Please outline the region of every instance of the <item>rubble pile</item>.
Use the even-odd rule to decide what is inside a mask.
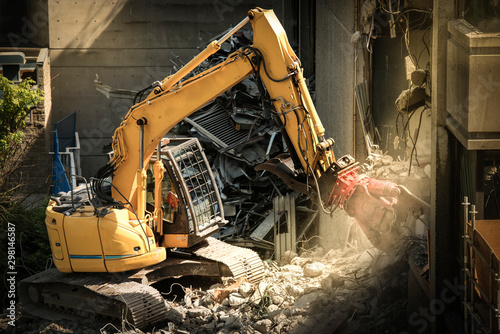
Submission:
[[[386,155],[382,155],[369,170],[368,174],[372,177],[379,180],[387,180],[406,187],[415,195],[429,203],[430,199],[431,164],[425,159],[420,159],[420,164],[413,162],[410,169],[410,160],[395,160],[392,156]]]
[[[173,298],[164,293],[166,303],[168,307],[167,322],[147,332],[152,334],[197,333],[256,333],[339,333],[343,334],[382,333],[399,333],[406,329],[407,275],[407,247],[392,254],[385,254],[374,248],[362,249],[351,248],[333,249],[325,253],[322,248],[316,247],[299,255],[288,251],[283,263],[266,262],[266,275],[259,284],[252,284],[243,279],[238,280],[226,279],[205,289],[182,285],[183,296],[178,294]],[[99,324],[91,319],[82,325],[67,321],[55,323],[34,321],[24,317],[18,320],[17,328],[25,333],[49,333],[56,329],[58,333],[89,333],[93,332],[110,333],[145,333],[126,323],[120,327],[116,324]],[[176,281],[171,288],[179,288],[180,284]]]
[[[372,173],[372,177],[382,180],[389,180],[401,185],[408,180],[430,180],[431,172],[431,168],[430,164],[423,164],[423,167],[417,165],[413,165],[409,169],[409,161],[400,161],[394,160],[392,156],[383,155],[373,168]]]
[[[266,277],[256,286],[243,280],[215,285],[204,291],[185,288],[186,294],[181,301],[167,301],[170,307],[168,314],[168,333],[314,333],[331,332],[342,327],[339,333],[366,333],[381,332],[396,333],[405,329],[406,287],[406,267],[403,253],[385,254],[374,248],[359,250],[352,248],[331,250],[325,254],[319,246],[312,251],[304,252],[301,256],[288,252],[288,259],[280,267],[274,262],[267,264]]]
[[[384,254],[374,248],[359,250],[353,248],[331,250],[324,255],[321,247],[298,256],[289,252],[287,261],[280,266],[273,262],[267,265],[266,277],[257,285],[253,285],[243,280],[222,285],[218,284],[205,291],[187,289],[183,300],[166,302],[170,305],[168,331],[174,333],[318,333],[342,327],[341,333],[369,333],[386,331],[395,333],[404,329],[405,323],[406,291],[406,266],[402,253]]]

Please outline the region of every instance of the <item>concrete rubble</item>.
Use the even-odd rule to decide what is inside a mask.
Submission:
[[[266,262],[266,276],[258,285],[251,284],[244,280],[215,285],[204,291],[194,291],[187,287],[184,299],[177,301],[166,301],[170,309],[168,316],[169,333],[187,332],[194,333],[320,333],[339,328],[338,333],[371,333],[388,329],[388,333],[395,333],[405,329],[406,285],[407,280],[405,254],[403,251],[388,255],[374,248],[362,250],[351,248],[332,250],[321,256],[306,251],[300,256],[295,256],[287,263]],[[159,330],[151,333],[164,333]]]
[[[29,317],[20,319],[17,327],[25,333],[48,333],[57,327],[59,333],[89,333],[93,330],[102,333],[149,333],[153,334],[198,333],[256,333],[335,333],[348,334],[379,333],[399,333],[406,329],[407,279],[407,257],[415,256],[411,250],[415,245],[425,248],[425,240],[413,240],[407,246],[392,254],[385,254],[374,248],[360,249],[353,248],[333,249],[325,253],[320,247],[289,256],[289,263],[266,262],[265,278],[257,284],[252,284],[243,279],[235,280],[224,277],[221,282],[206,288],[199,288],[192,286],[183,286],[184,296],[164,299],[168,308],[167,321],[148,331],[142,332],[129,324],[97,326],[97,322],[89,318],[89,323],[77,324],[68,320],[55,323],[48,321],[32,321]]]

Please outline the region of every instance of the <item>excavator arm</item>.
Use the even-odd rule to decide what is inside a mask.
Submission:
[[[141,176],[137,171],[149,161],[162,137],[175,125],[213,99],[254,73],[259,75],[274,105],[275,114],[288,138],[298,163],[306,170],[315,171],[318,178],[335,160],[331,147],[333,140],[324,141],[324,130],[306,86],[299,60],[289,45],[285,31],[272,11],[256,9],[249,12],[249,17],[231,31],[234,32],[246,22],[251,21],[254,35],[253,45],[238,51],[228,57],[226,61],[187,80],[181,81],[188,73],[203,61],[218,50],[223,39],[213,42],[201,53],[174,75],[163,80],[144,101],[132,107],[115,133],[113,140],[114,156],[110,163],[114,168],[113,184],[116,188],[113,197],[119,201],[128,200],[140,212],[143,200],[138,198],[143,190]]]
[[[292,188],[301,191],[318,200],[325,211],[329,213],[339,207],[355,218],[373,244],[384,251],[392,251],[399,232],[395,227],[407,218],[408,208],[413,208],[412,212],[419,212],[418,216],[429,211],[428,205],[409,193],[406,189],[391,182],[374,180],[359,173],[359,167],[352,157],[346,156],[336,160],[332,148],[334,141],[324,137],[325,130],[317,113],[306,85],[300,62],[289,44],[286,34],[273,11],[258,8],[249,11],[248,17],[218,41],[214,41],[203,51],[178,72],[159,83],[145,100],[133,106],[115,132],[113,139],[114,156],[108,165],[100,171],[100,178],[113,174],[113,197],[116,202],[125,203],[137,213],[139,220],[145,216],[146,178],[145,169],[160,141],[172,127],[215,98],[252,74],[258,75],[274,107],[272,113],[280,127],[289,147],[289,156],[281,156],[256,168],[270,171],[281,177]],[[230,55],[225,61],[185,80],[188,74],[206,59],[217,51],[222,43],[247,22],[251,23],[253,31],[253,44]]]

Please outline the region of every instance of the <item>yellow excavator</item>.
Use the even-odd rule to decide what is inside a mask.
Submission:
[[[199,54],[177,72],[156,84],[144,100],[132,106],[113,136],[113,155],[108,164],[101,168],[91,182],[52,199],[48,205],[46,222],[55,268],[24,279],[19,286],[21,304],[26,312],[51,319],[68,318],[68,314],[60,315],[60,308],[73,310],[75,317],[90,313],[125,319],[141,329],[165,320],[166,307],[162,295],[150,285],[167,277],[194,275],[246,277],[250,282],[258,282],[264,275],[263,261],[251,250],[230,245],[211,237],[225,223],[223,206],[214,177],[199,142],[195,138],[165,139],[165,135],[178,123],[251,75],[257,75],[272,104],[272,114],[287,144],[288,151],[258,166],[256,170],[265,170],[278,176],[292,189],[306,194],[328,213],[340,207],[354,218],[375,247],[390,253],[396,246],[402,223],[429,213],[429,206],[403,187],[387,181],[378,181],[359,173],[359,166],[350,155],[336,160],[332,148],[334,141],[324,136],[325,130],[319,118],[306,85],[300,62],[289,44],[284,30],[273,11],[257,8],[249,11],[246,18],[221,38],[212,42]],[[231,54],[222,62],[198,74],[192,73],[200,64],[220,49],[223,42],[249,22],[253,25],[253,44]],[[181,249],[191,254],[187,257],[166,256],[170,249]]]

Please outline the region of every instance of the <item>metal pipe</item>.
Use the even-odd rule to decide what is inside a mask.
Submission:
[[[143,170],[144,166],[144,124],[139,124],[140,126],[140,130],[139,139],[140,143],[139,150],[139,169]]]
[[[468,301],[468,282],[469,278],[468,278],[470,270],[468,267],[469,263],[468,256],[469,258],[469,238],[467,226],[468,224],[468,208],[470,203],[468,201],[468,197],[464,195],[464,202],[462,203],[464,210],[463,215],[464,213],[463,222],[463,259],[464,275],[463,279],[464,289],[464,315],[465,333],[468,334],[468,327],[469,311],[467,307]]]
[[[215,43],[219,46],[224,42],[231,36],[249,22],[249,18],[248,16],[239,23],[232,29],[228,32],[221,38]]]
[[[471,218],[471,243],[473,244],[475,240],[475,220],[477,212],[476,209],[475,204],[471,205],[471,212],[470,210]],[[473,246],[471,249],[471,266],[472,278],[471,278],[476,284],[475,280],[476,280],[474,276],[473,271],[475,267],[475,251]],[[471,306],[473,310],[475,308],[474,293],[474,286],[472,283],[470,286],[470,294]],[[471,333],[475,333],[475,323],[474,318],[472,322],[471,320]]]

